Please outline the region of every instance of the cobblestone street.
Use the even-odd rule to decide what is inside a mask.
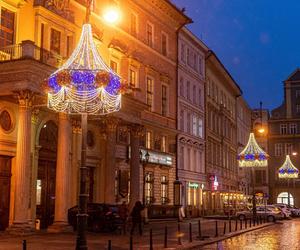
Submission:
[[[300,249],[300,244],[299,240],[300,232],[300,219],[294,219],[289,221],[285,221],[279,224],[258,230],[253,231],[243,234],[239,236],[228,239],[221,242],[205,246],[203,249],[208,250],[216,249],[245,250],[296,250]]]

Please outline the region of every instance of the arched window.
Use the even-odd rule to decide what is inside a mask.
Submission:
[[[277,203],[287,204],[289,203],[288,200],[290,200],[290,205],[294,205],[294,199],[292,195],[290,193],[286,192],[283,192],[279,194],[277,198]]]

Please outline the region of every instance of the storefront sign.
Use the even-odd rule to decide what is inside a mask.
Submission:
[[[197,183],[189,182],[188,185],[189,188],[193,188],[198,189],[199,188],[199,184]]]
[[[149,155],[149,163],[153,163],[155,164],[171,166],[172,164],[172,157],[168,155],[158,153],[151,151],[147,151],[141,148],[142,155],[142,159],[145,160],[146,151]]]
[[[219,184],[217,178],[217,176],[215,176],[213,184],[213,189],[216,190],[218,189]]]

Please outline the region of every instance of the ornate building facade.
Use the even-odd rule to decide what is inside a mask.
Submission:
[[[241,97],[242,91],[226,69],[214,53],[213,51],[209,51],[206,58],[206,130],[206,171],[208,184],[204,194],[204,198],[207,202],[203,202],[208,213],[218,213],[229,212],[229,210],[235,209],[236,205],[243,199],[239,190],[238,176],[237,153],[237,98]]]
[[[178,137],[178,155],[177,160],[178,172],[178,176],[183,185],[183,196],[182,203],[185,208],[187,216],[200,216],[203,203],[203,189],[206,185],[205,164],[205,56],[208,50],[206,46],[188,30],[184,28],[179,35],[179,48],[178,87],[178,128],[179,132]]]
[[[278,171],[285,161],[286,155],[290,156],[291,161],[295,167],[299,169],[300,165],[299,153],[300,145],[300,137],[299,133],[300,121],[300,70],[296,69],[284,82],[284,99],[282,105],[272,110],[270,118],[268,122],[268,146],[270,158],[268,167],[269,173],[270,203],[288,203],[288,194],[290,194],[290,202],[298,207],[300,204],[300,200],[299,183],[298,179],[290,179],[290,180],[278,178]]]
[[[41,82],[71,54],[78,40],[85,15],[84,1],[23,0],[5,1],[0,2],[1,15],[0,60],[0,180],[1,189],[0,218],[1,230],[7,228],[11,231],[31,231],[37,217],[41,222],[41,226],[53,230],[61,230],[67,226],[67,209],[77,204],[79,176],[81,133],[79,117],[51,112],[46,107],[45,94],[41,87]],[[123,78],[127,80],[135,92],[123,97],[121,111],[107,117],[90,117],[88,123],[88,141],[87,164],[89,168],[89,202],[117,203],[125,201],[143,200],[149,207],[148,216],[154,216],[156,208],[173,204],[173,185],[176,175],[176,119],[177,37],[179,28],[190,22],[189,18],[168,1],[132,1],[118,1],[118,7],[122,13],[122,21],[115,26],[106,24],[101,16],[105,8],[112,1],[96,1],[91,16],[94,38],[100,52],[108,65]],[[150,155],[147,162],[145,155]]]

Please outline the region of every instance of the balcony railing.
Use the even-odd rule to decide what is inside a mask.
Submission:
[[[57,2],[50,0],[34,0],[34,6],[41,6],[56,14],[69,21],[73,23],[74,23],[75,18],[74,17],[74,12],[72,11],[67,7],[69,7],[67,1],[57,1]]]
[[[23,41],[21,44],[13,45],[8,46],[0,48],[0,62],[10,61],[15,60],[26,59],[30,58],[41,62],[46,64],[57,68],[61,66],[63,62],[63,57],[55,53],[48,51],[37,46],[31,41]]]

